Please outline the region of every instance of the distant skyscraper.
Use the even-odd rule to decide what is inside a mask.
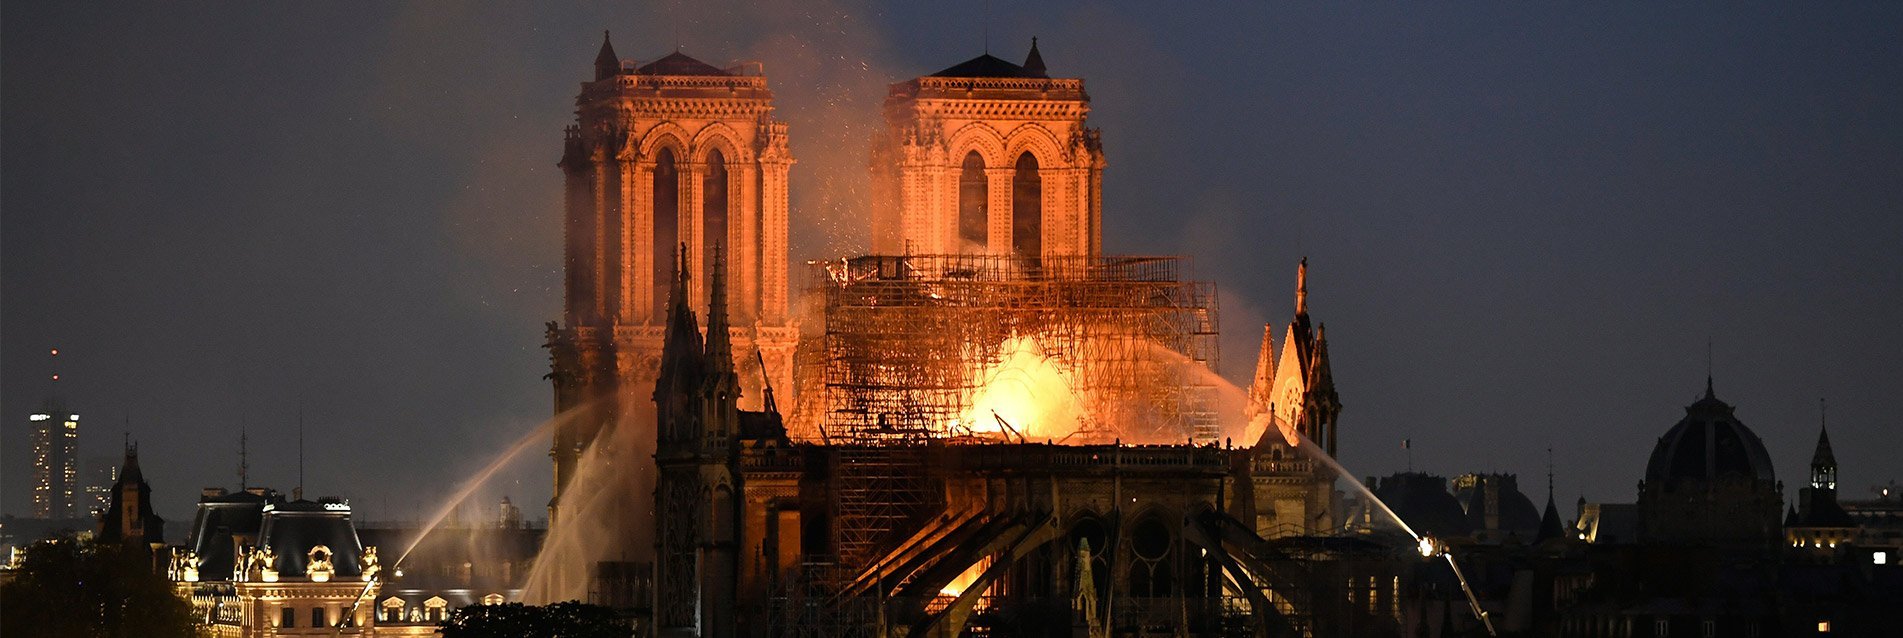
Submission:
[[[79,516],[77,474],[78,415],[70,411],[60,399],[49,397],[38,411],[29,416],[33,428],[31,444],[34,458],[33,516],[42,519],[74,518]]]

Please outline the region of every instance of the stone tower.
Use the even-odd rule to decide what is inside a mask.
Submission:
[[[1272,326],[1265,326],[1257,368],[1247,396],[1246,415],[1251,421],[1246,436],[1254,453],[1246,467],[1250,492],[1247,499],[1238,499],[1237,517],[1246,522],[1252,518],[1257,533],[1267,538],[1327,532],[1344,523],[1333,488],[1335,474],[1290,441],[1306,438],[1332,458],[1337,455],[1336,423],[1342,406],[1333,383],[1324,326],[1312,324],[1307,308],[1306,259],[1298,265],[1294,314],[1277,350]]]
[[[891,85],[884,107],[886,127],[873,143],[873,251],[884,254],[1012,254],[1028,257],[1075,255],[1094,256],[1101,252],[1101,176],[1104,163],[1098,130],[1086,126],[1090,103],[1081,78],[1049,78],[1035,41],[1022,66],[987,54],[924,77]]]
[[[787,149],[787,125],[772,118],[772,93],[758,63],[719,69],[676,51],[646,64],[621,61],[605,37],[590,81],[584,82],[577,100],[577,123],[567,128],[560,166],[565,176],[565,298],[563,319],[546,330],[557,414],[580,408],[560,420],[554,443],[556,494],[550,517],[583,451],[605,424],[614,424],[628,407],[645,404],[660,369],[670,284],[678,267],[692,275],[683,293],[691,308],[707,308],[714,254],[720,251],[731,290],[731,351],[739,382],[750,402],[759,402],[764,376],[781,388],[791,388],[791,360],[798,332],[787,312],[787,175],[793,161]],[[646,427],[644,418],[629,420],[630,427]]]

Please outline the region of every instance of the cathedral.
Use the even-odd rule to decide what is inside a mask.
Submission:
[[[797,317],[787,307],[788,125],[775,119],[765,70],[758,64],[721,67],[675,52],[646,63],[621,60],[604,41],[564,139],[566,305],[546,332],[556,404],[554,533],[570,521],[563,496],[595,487],[571,482],[588,446],[604,428],[631,428],[654,444],[653,544],[588,569],[590,596],[635,618],[640,636],[1213,635],[1323,635],[1390,622],[1394,591],[1368,586],[1323,596],[1323,586],[1394,578],[1386,546],[1349,533],[1333,473],[1302,447],[1334,453],[1339,410],[1322,327],[1308,317],[1306,261],[1296,268],[1295,313],[1281,336],[1269,326],[1246,405],[1224,405],[1216,396],[1214,285],[1182,278],[1182,258],[1105,254],[1101,231],[1103,147],[1082,78],[1053,77],[1035,41],[1021,65],[988,54],[891,86],[870,152],[872,253],[811,262],[804,287],[820,303]]]

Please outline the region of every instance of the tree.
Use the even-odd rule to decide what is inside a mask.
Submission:
[[[64,538],[38,542],[30,547],[13,578],[0,588],[0,635],[54,638],[134,637],[185,638],[196,636],[189,604],[174,594],[169,583],[153,570],[149,552],[142,546],[111,543],[93,543]]]
[[[457,609],[442,625],[442,638],[627,638],[632,635],[632,625],[626,620],[618,617],[610,608],[573,601],[568,601],[542,606],[533,606],[514,603],[495,605],[474,605]]]

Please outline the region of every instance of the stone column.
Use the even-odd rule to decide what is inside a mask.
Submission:
[[[986,167],[985,172],[987,183],[987,253],[994,255],[1008,255],[1011,251],[1013,228],[1013,179],[1016,169],[1008,167]]]

